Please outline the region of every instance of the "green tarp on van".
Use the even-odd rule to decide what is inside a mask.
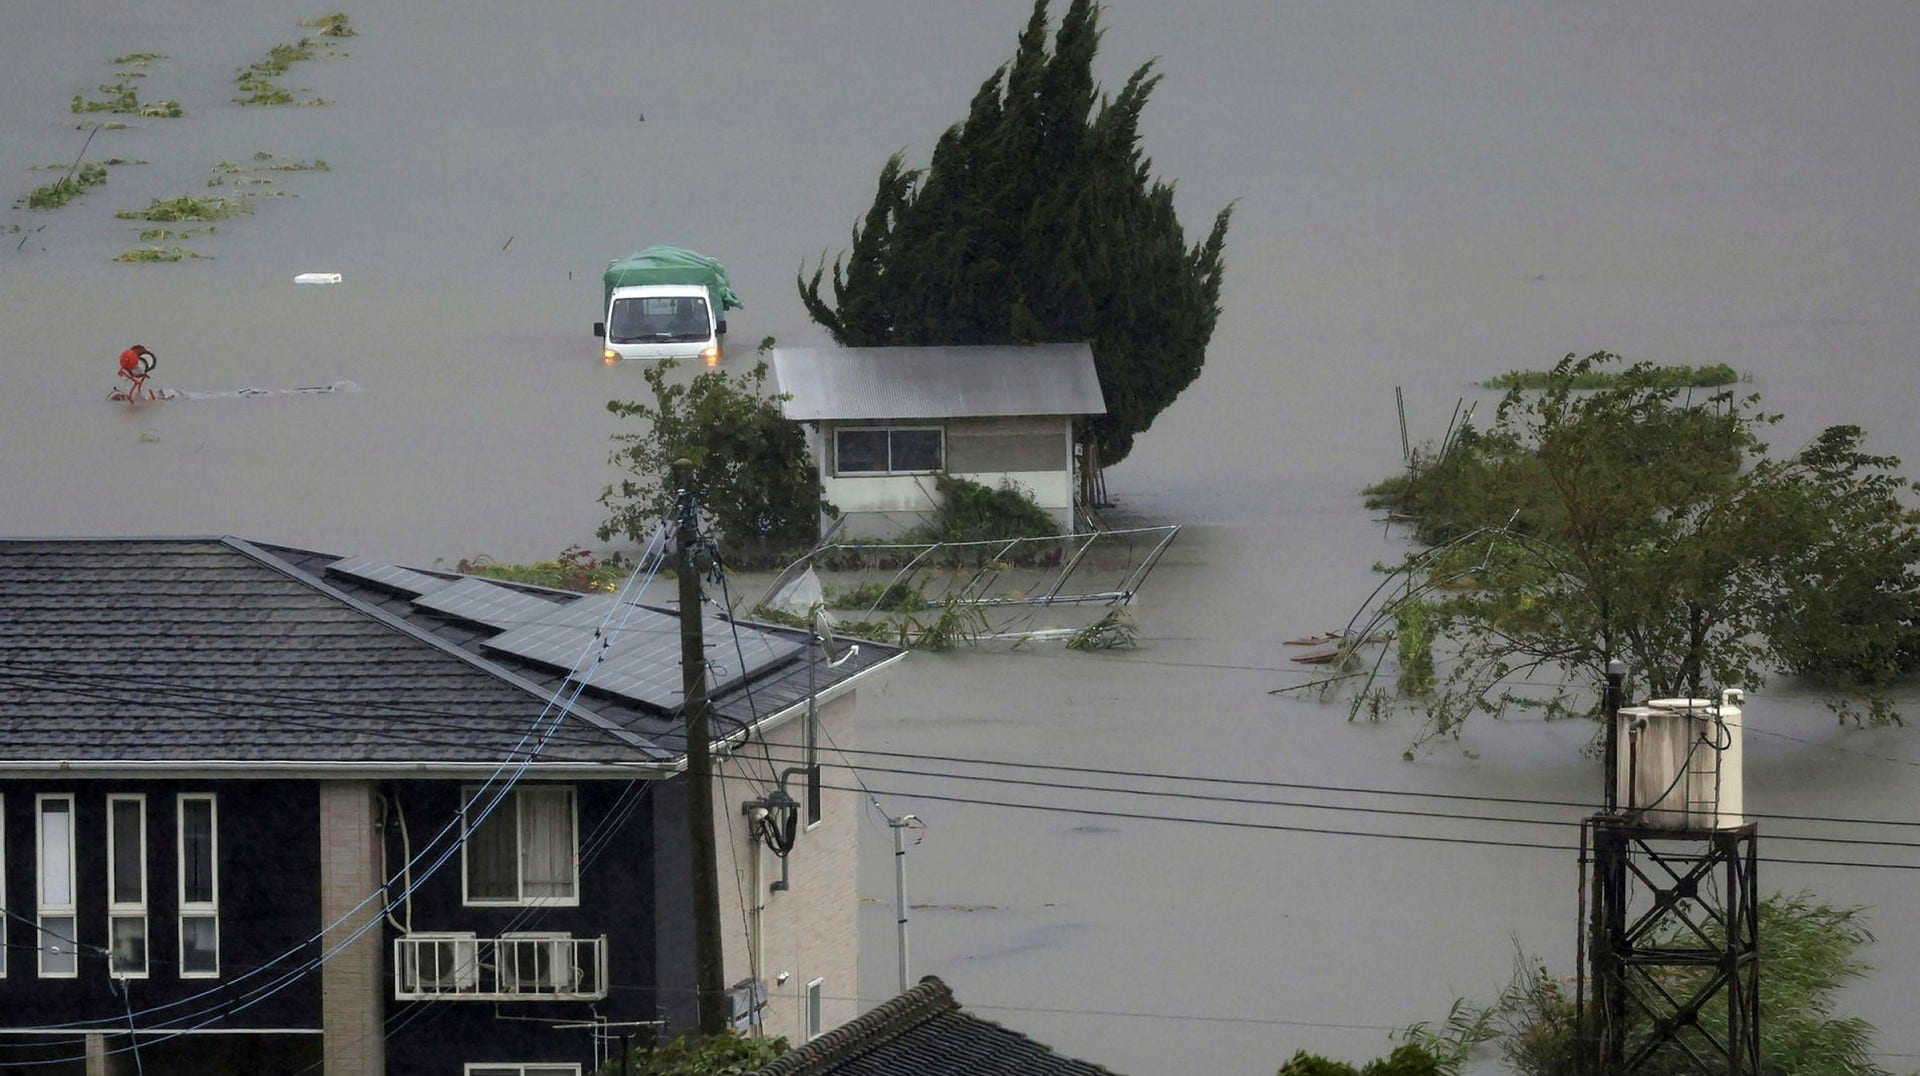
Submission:
[[[713,259],[689,250],[665,246],[653,246],[609,264],[604,276],[603,313],[615,287],[668,284],[705,286],[709,292],[710,304],[717,318],[724,317],[724,310],[741,308],[743,304],[731,289],[725,268]]]

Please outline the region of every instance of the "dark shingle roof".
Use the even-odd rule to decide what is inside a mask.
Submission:
[[[915,987],[846,1024],[824,1034],[757,1071],[756,1076],[1062,1076],[1115,1076],[1104,1067],[1062,1056],[1022,1034],[964,1012],[944,982],[928,975]]]
[[[566,682],[563,674],[481,652],[485,631],[412,608],[403,598],[323,575],[335,556],[226,539],[67,539],[0,539],[0,764],[76,763],[488,764],[527,754],[530,731],[545,713],[553,727],[540,761],[591,764],[668,762],[683,753],[672,715],[613,699],[581,696],[556,725],[549,705]],[[805,697],[806,660],[715,699],[717,735],[750,716],[765,717]],[[822,688],[859,671],[844,667],[815,673]],[[878,647],[858,666],[865,669],[898,653]]]

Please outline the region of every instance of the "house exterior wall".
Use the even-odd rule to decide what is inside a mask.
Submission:
[[[202,1029],[141,1051],[148,1073],[167,1072],[166,1057],[193,1053],[194,1071],[211,1074],[251,1072],[261,1056],[308,1061],[320,1058],[320,977],[309,973],[282,980],[279,973],[318,956],[313,936],[319,921],[318,797],[310,783],[294,781],[178,781],[35,777],[0,780],[0,825],[4,826],[4,868],[0,889],[5,908],[6,968],[0,980],[0,1041],[19,1044],[35,1040],[19,1030],[91,1020],[124,1028],[130,1008],[141,1025],[217,1023],[220,1032],[252,1031],[243,1036]],[[36,798],[44,793],[73,795],[77,939],[81,946],[77,976],[61,979],[40,976],[36,940],[37,889]],[[145,796],[148,976],[118,981],[108,975],[108,795]],[[178,796],[212,794],[215,804],[219,942],[219,974],[205,979],[180,975]],[[129,1039],[116,1030],[103,1036],[100,1063],[92,1071],[129,1071]],[[74,1047],[53,1046],[54,1056],[78,1056]],[[53,1037],[71,1043],[70,1032]]]
[[[526,931],[565,933],[578,939],[608,935],[608,996],[602,1001],[476,1000],[399,1001],[395,999],[393,941],[401,932],[388,922],[383,933],[381,968],[385,1022],[398,1029],[388,1036],[386,1062],[390,1073],[461,1076],[467,1063],[575,1062],[591,1073],[595,1050],[587,1029],[556,1030],[553,1024],[590,1022],[596,1014],[614,1022],[655,1019],[660,1006],[656,967],[657,908],[654,899],[654,810],[659,781],[551,781],[527,779],[526,785],[566,785],[575,789],[579,854],[578,905],[541,907],[474,906],[463,902],[464,861],[459,851],[428,878],[415,869],[413,899],[397,908],[393,916],[416,932],[471,932],[483,940]],[[457,838],[463,790],[481,786],[478,779],[390,782],[381,787],[390,805],[383,831],[389,875],[398,873],[408,847],[419,857],[435,834],[451,824]],[[404,841],[398,821],[403,813],[408,825]]]
[[[809,438],[820,468],[826,499],[847,517],[841,533],[847,537],[892,537],[926,522],[941,501],[931,474],[838,476],[834,456],[835,430],[868,427],[937,427],[943,430],[946,473],[995,488],[1008,481],[1028,491],[1064,530],[1073,527],[1072,426],[1068,417],[1022,416],[936,420],[869,420],[821,423],[818,438]]]
[[[823,1029],[838,1026],[859,1014],[858,839],[862,802],[856,793],[826,786],[851,784],[843,768],[825,769],[822,782],[821,822],[808,829],[806,774],[794,772],[785,783],[788,793],[801,802],[798,834],[786,864],[788,888],[778,892],[771,887],[781,879],[781,861],[751,836],[742,805],[775,788],[779,771],[804,765],[807,721],[802,716],[766,734],[764,750],[758,740],[719,762],[715,787],[715,816],[722,885],[724,970],[729,985],[754,977],[764,981],[768,995],[760,1031],[769,1036],[786,1036],[795,1046],[806,1041],[806,984],[823,979]],[[816,752],[822,763],[841,761],[836,751],[855,747],[854,696],[850,693],[820,704]]]

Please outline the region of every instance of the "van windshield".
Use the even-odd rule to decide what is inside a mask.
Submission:
[[[608,340],[613,343],[680,342],[704,341],[712,336],[712,328],[706,299],[702,297],[637,297],[614,300],[607,329]]]

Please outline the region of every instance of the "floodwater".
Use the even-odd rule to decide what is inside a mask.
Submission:
[[[1632,358],[1735,365],[1786,419],[1772,440],[1789,450],[1832,422],[1867,426],[1871,447],[1920,461],[1918,307],[1920,10],[1907,3],[1327,5],[1109,0],[1101,75],[1110,87],[1150,56],[1164,76],[1144,119],[1145,146],[1194,233],[1234,201],[1224,311],[1204,375],[1109,476],[1123,519],[1189,525],[1138,605],[1139,651],[1085,656],[1049,649],[916,657],[863,706],[862,749],[1165,774],[1566,800],[1598,796],[1582,728],[1484,720],[1460,743],[1402,762],[1414,724],[1348,725],[1342,707],[1268,693],[1304,678],[1279,641],[1341,623],[1399,549],[1353,494],[1399,464],[1398,385],[1415,438],[1436,436],[1480,377],[1604,348]],[[10,6],[0,50],[0,166],[10,201],[82,148],[67,101],[108,79],[117,54],[160,51],[141,96],[180,99],[190,115],[100,134],[87,156],[139,159],[57,212],[1,212],[0,303],[0,527],[10,534],[231,534],[426,564],[476,554],[526,560],[592,540],[613,422],[603,403],[643,390],[637,369],[603,369],[588,331],[605,261],[654,242],[691,246],[725,261],[748,307],[732,318],[736,363],[760,337],[820,345],[793,292],[794,271],[842,248],[889,152],[919,164],[1024,23],[1027,3],[354,5],[349,58],[299,65],[281,81],[331,99],[327,107],[244,111],[228,105],[231,77],[319,10],[214,0],[153,6],[35,0]],[[1442,1017],[1453,998],[1497,991],[1519,946],[1570,972],[1577,916],[1572,830],[941,779],[873,770],[864,776],[886,810],[927,820],[909,854],[913,974],[941,974],[969,1008],[1123,1073],[1268,1073],[1297,1048],[1362,1059],[1386,1052],[1385,1029]],[[1773,683],[1749,700],[1748,803],[1765,813],[1916,821],[1916,733],[1843,729],[1792,684]],[[1878,1024],[1888,1068],[1920,1065],[1911,1001],[1920,982],[1911,871],[1769,864],[1760,886],[1873,906],[1875,974],[1846,996],[1847,1009]],[[188,244],[211,258],[171,265],[112,264],[137,239],[113,211],[200,189],[213,165],[263,151],[331,166],[277,177],[282,196]],[[205,390],[358,382],[360,394],[106,404],[118,350],[139,341],[160,355],[159,383]],[[893,992],[890,833],[870,826],[863,998]],[[1793,832],[1912,841],[1913,829],[1777,822],[1761,830],[1770,857],[1920,863],[1913,850],[1769,841]],[[1560,852],[1253,828],[1274,825],[1564,843]],[[1379,808],[1406,801],[1185,783],[1152,788]],[[1147,780],[998,766],[966,773],[1143,789]],[[1040,812],[937,800],[935,794],[1111,813]],[[306,271],[343,273],[339,286],[295,286]],[[1205,816],[1205,827],[1114,815]],[[1576,809],[1535,807],[1512,814],[1571,819]]]

